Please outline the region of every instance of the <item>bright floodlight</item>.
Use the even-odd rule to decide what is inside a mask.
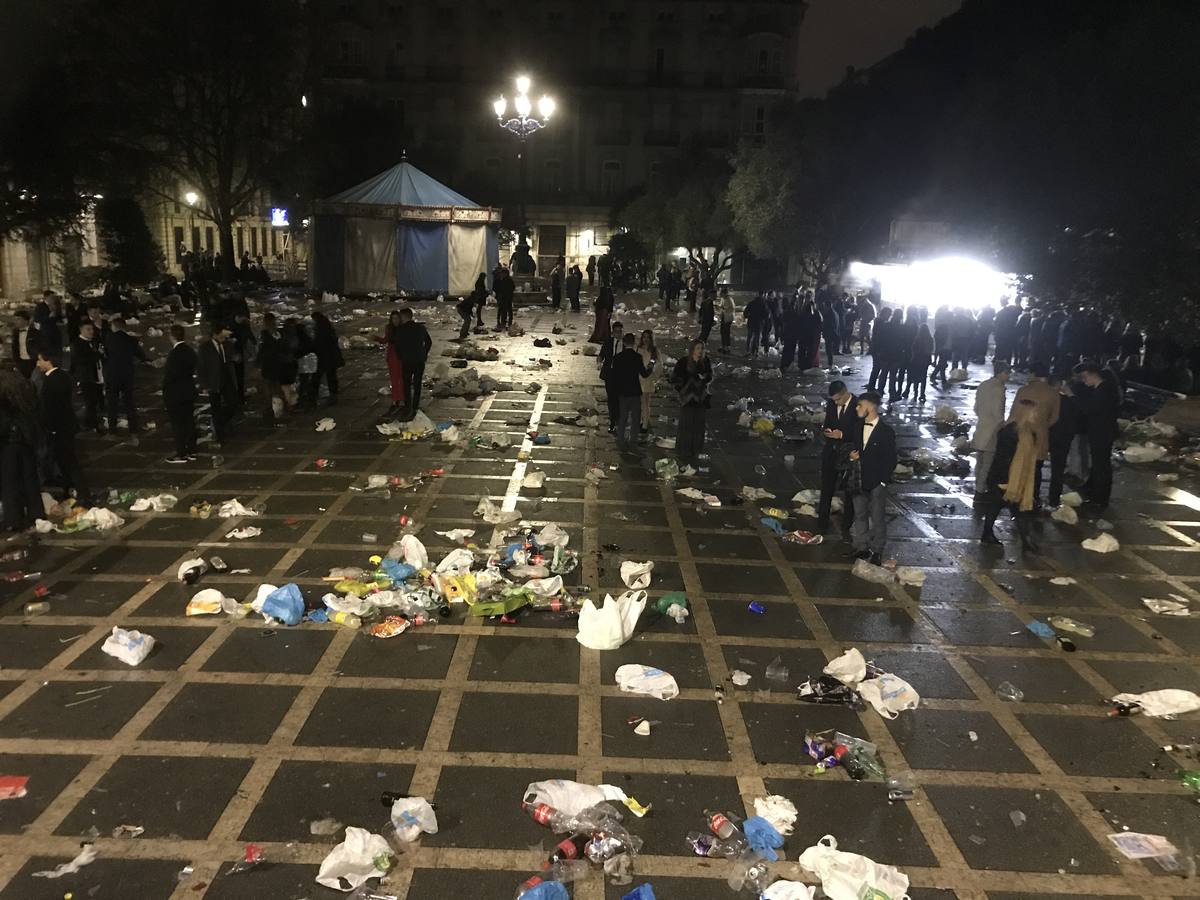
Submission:
[[[301,105],[306,108],[308,104],[307,96],[302,94],[301,98]]]
[[[539,114],[545,119],[550,118],[555,110],[555,101],[548,96],[544,95],[540,98],[538,104]]]
[[[493,102],[493,107],[497,117],[503,117],[507,107],[507,100],[502,96]]]
[[[515,82],[518,93],[525,94],[529,91],[531,85],[531,81],[529,77],[523,75],[516,78]]]
[[[193,206],[197,203],[199,196],[196,192],[192,191],[185,192],[184,199],[189,206]]]
[[[526,95],[520,94],[515,98],[514,103],[517,114],[522,117],[526,117],[530,114],[532,107],[531,102]]]
[[[946,257],[939,259],[915,262],[909,265],[875,265],[859,262],[850,263],[847,273],[851,280],[864,287],[874,281],[878,281],[883,302],[892,306],[921,305],[933,310],[943,306],[977,309],[990,305],[997,308],[1002,298],[1012,296],[1013,276],[998,272],[981,262],[963,257]]]

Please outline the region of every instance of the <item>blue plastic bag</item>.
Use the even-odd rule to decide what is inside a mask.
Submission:
[[[760,524],[777,535],[781,537],[784,533],[783,524],[773,517],[769,516],[764,516],[760,518]]]
[[[380,564],[380,569],[395,583],[403,582],[416,573],[416,568],[409,564],[400,562],[392,559],[384,559]]]
[[[639,886],[632,891],[623,896],[621,900],[656,900],[656,896],[651,885],[648,883]]]
[[[290,626],[298,625],[304,614],[304,601],[299,588],[295,583],[289,583],[268,594],[263,603],[262,610],[263,614]]]
[[[556,881],[547,881],[539,884],[521,895],[522,900],[569,900],[569,895],[564,885]]]
[[[784,840],[778,831],[765,819],[759,816],[754,816],[745,820],[742,827],[747,840],[751,847],[771,862],[779,860],[775,849],[783,846]]]

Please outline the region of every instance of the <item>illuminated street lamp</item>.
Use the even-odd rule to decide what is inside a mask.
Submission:
[[[500,126],[518,137],[521,143],[519,151],[520,169],[519,219],[520,231],[523,238],[526,224],[525,198],[526,190],[526,160],[525,143],[529,136],[546,127],[556,108],[555,100],[544,94],[537,102],[538,116],[532,116],[533,104],[528,95],[531,85],[530,79],[524,75],[516,77],[515,84],[517,93],[512,102],[513,115],[508,116],[508,101],[502,96],[493,102],[493,108]]]
[[[199,242],[194,225],[194,208],[199,199],[199,195],[194,191],[187,191],[184,195],[184,199],[189,209],[189,225],[188,240],[192,247],[194,253],[199,251]]]

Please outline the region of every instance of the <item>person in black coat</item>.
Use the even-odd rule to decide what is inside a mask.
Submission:
[[[613,322],[611,328],[611,336],[602,344],[598,357],[599,372],[601,380],[605,383],[607,404],[610,424],[609,433],[615,433],[619,416],[619,396],[610,377],[613,363],[617,355],[621,352],[623,345],[623,326],[621,322]]]
[[[565,273],[565,258],[560,256],[557,260],[556,264],[550,274],[551,298],[551,307],[556,310],[560,308],[562,303],[564,279]]]
[[[850,451],[856,447],[861,423],[856,411],[856,398],[842,381],[836,380],[830,384],[822,432],[825,438],[821,458],[820,498],[818,508],[818,530],[822,532],[829,528],[833,497],[840,493],[844,494]],[[843,537],[848,537],[854,516],[853,505],[848,495],[843,497],[842,529]]]
[[[1090,475],[1084,487],[1089,503],[1100,509],[1107,507],[1111,494],[1113,477],[1111,455],[1114,441],[1119,432],[1118,420],[1120,405],[1119,388],[1112,378],[1104,378],[1100,364],[1089,362],[1076,367],[1083,386],[1082,390],[1072,390],[1085,421],[1091,464]]]
[[[104,339],[104,358],[103,363],[109,425],[109,430],[116,430],[119,410],[123,404],[129,432],[134,434],[141,430],[138,422],[134,388],[136,367],[139,362],[146,363],[146,356],[138,340],[124,330],[124,320],[118,316],[110,319],[110,332]]]
[[[231,357],[233,361],[236,380],[238,400],[241,404],[245,404],[245,369],[247,359],[253,360],[256,355],[256,340],[250,325],[248,311],[245,307],[245,301],[242,297],[240,305],[235,301],[227,306],[233,307],[230,317],[233,323],[231,327]]]
[[[276,316],[269,312],[264,314],[262,328],[259,336],[255,361],[260,371],[264,384],[264,396],[267,402],[267,413],[272,418],[282,416],[287,410],[289,405],[287,397],[282,387],[284,375],[285,350],[281,334],[277,328]]]
[[[622,349],[613,359],[606,384],[618,397],[619,406],[616,435],[617,446],[621,450],[626,450],[637,441],[640,430],[641,402],[641,378],[651,377],[656,360],[652,358],[649,366],[644,366],[641,354],[635,347],[635,335],[629,334],[622,337]]]
[[[743,311],[747,329],[747,356],[757,356],[764,325],[769,319],[769,310],[764,295],[760,292],[754,299],[747,304]]]
[[[310,385],[310,404],[315,405],[321,380],[325,380],[328,390],[330,406],[336,404],[339,391],[337,370],[346,364],[339,344],[337,335],[332,323],[324,313],[318,311],[311,314],[313,325],[313,344],[318,363],[316,374]]]
[[[72,338],[69,371],[75,382],[79,387],[85,406],[84,419],[85,427],[99,432],[104,430],[98,412],[104,399],[103,372],[103,348],[100,340],[97,336],[95,327],[90,320],[83,319],[79,326],[78,333]]]
[[[230,426],[237,400],[236,374],[234,370],[231,349],[227,344],[231,333],[228,326],[220,322],[209,325],[209,339],[200,345],[197,356],[197,368],[201,388],[208,394],[215,443],[218,447],[226,441],[230,432]]]
[[[36,519],[44,515],[40,493],[37,466],[37,452],[42,436],[37,390],[28,379],[15,370],[0,371],[0,503],[3,507],[3,529],[10,531],[23,531],[33,526]]]
[[[672,374],[671,383],[678,393],[680,403],[679,420],[675,449],[678,460],[684,464],[697,463],[704,449],[706,434],[706,414],[711,402],[712,365],[702,341],[692,341],[687,354],[679,359]]]
[[[880,311],[876,320],[870,346],[872,365],[868,386],[870,390],[882,393],[888,389],[891,372],[894,366],[893,343],[895,339],[895,327],[892,322],[893,311],[889,308],[885,308]],[[897,319],[900,313],[896,310]]]
[[[166,463],[179,464],[195,459],[196,433],[194,415],[194,407],[197,394],[195,380],[198,362],[196,351],[185,340],[185,331],[182,325],[174,324],[169,330],[174,345],[167,356],[163,374],[162,390],[165,408],[174,438],[175,452],[173,456],[166,459]]]
[[[1050,375],[1046,381],[1060,392],[1060,405],[1058,417],[1049,428],[1050,479],[1048,493],[1048,502],[1050,506],[1056,507],[1060,505],[1065,473],[1071,447],[1078,431],[1080,412],[1077,402],[1064,386],[1062,379],[1056,375]],[[1041,467],[1040,463],[1037,470],[1038,482],[1038,493],[1040,494]]]
[[[424,367],[433,342],[424,323],[413,321],[413,311],[408,308],[403,308],[399,310],[400,324],[393,330],[393,343],[402,365],[402,374],[407,408],[405,414],[405,419],[411,419],[419,409],[419,404]]]
[[[77,502],[83,506],[91,506],[92,502],[76,449],[76,438],[79,428],[72,402],[74,386],[69,374],[58,366],[59,356],[41,349],[38,354],[37,367],[44,375],[41,391],[42,422],[51,456],[63,478],[63,487],[66,492],[74,491]]]
[[[897,460],[895,432],[880,416],[881,396],[872,392],[865,392],[857,398],[856,411],[861,423],[855,447],[850,453],[850,461],[857,464],[857,476],[851,475],[854,516],[852,530],[856,558],[869,560],[873,564],[880,566],[887,541],[887,525],[885,512],[888,486],[892,479]]]
[[[497,266],[493,279],[493,288],[497,301],[497,331],[504,331],[513,324],[513,301],[515,293],[515,283],[508,269],[503,266]]]
[[[706,343],[716,322],[715,303],[714,291],[705,288],[703,294],[698,315],[701,328],[699,338]]]

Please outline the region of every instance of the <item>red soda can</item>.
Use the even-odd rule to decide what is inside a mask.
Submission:
[[[46,585],[42,584],[38,584],[34,589],[34,595],[40,598],[48,595],[50,591]]]

